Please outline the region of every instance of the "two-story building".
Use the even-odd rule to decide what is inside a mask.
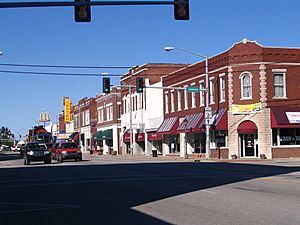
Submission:
[[[201,61],[163,77],[163,87],[173,86],[175,90],[164,90],[164,120],[157,132],[164,135],[163,142],[163,154],[179,154],[183,157],[186,150],[189,155],[203,157],[206,149],[205,110],[205,106],[210,107],[212,111],[210,122],[210,136],[211,157],[234,158],[267,158],[300,157],[300,102],[299,98],[300,70],[300,49],[294,48],[265,47],[255,42],[244,39],[242,42],[235,44],[228,50],[208,59],[209,81],[207,91],[191,92],[186,91],[188,86],[199,86],[201,90],[205,89],[205,62]],[[208,103],[204,96],[208,94]]]
[[[122,154],[120,142],[121,124],[121,115],[122,111],[121,98],[121,88],[117,87],[113,87],[110,93],[102,93],[96,95],[97,113],[97,132],[93,134],[94,139],[94,143],[95,149],[103,151],[103,154]]]
[[[70,137],[72,138],[76,138],[78,141],[83,150],[85,151],[92,148],[92,138],[95,132],[96,132],[97,114],[96,103],[95,98],[89,98],[85,97],[85,98],[80,99],[77,104],[73,106],[73,110],[72,114],[74,126],[74,131],[79,133],[73,133],[74,137]]]
[[[156,150],[160,153],[162,153],[162,140],[163,136],[156,133],[159,126],[163,120],[163,101],[162,97],[163,93],[162,84],[162,76],[170,73],[188,65],[186,64],[176,64],[150,63],[131,68],[126,75],[121,76],[122,96],[122,104],[123,112],[121,118],[122,133],[121,137],[123,145],[122,149],[124,154],[131,153],[135,155],[151,155],[152,150]],[[136,89],[137,83],[137,78],[143,78],[145,87],[141,93],[138,93]],[[133,152],[130,151],[132,147]]]

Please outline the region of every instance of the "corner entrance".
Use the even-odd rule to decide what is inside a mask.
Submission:
[[[258,156],[258,143],[257,132],[257,128],[254,122],[250,121],[243,121],[239,126],[237,130],[239,134],[239,154],[241,158],[257,158]]]

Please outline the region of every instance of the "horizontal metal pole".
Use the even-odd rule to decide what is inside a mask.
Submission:
[[[15,8],[36,7],[51,7],[72,6],[82,6],[86,5],[97,6],[105,6],[120,5],[118,6],[127,5],[174,5],[174,1],[98,1],[84,2],[80,2],[68,1],[62,2],[56,1],[58,2],[12,2],[0,3],[0,8]]]

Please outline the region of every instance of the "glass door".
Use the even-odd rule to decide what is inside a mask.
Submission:
[[[254,133],[251,133],[247,134],[240,134],[240,140],[241,140],[240,144],[241,144],[240,148],[241,152],[241,157],[257,157],[258,153],[257,136],[258,135]]]

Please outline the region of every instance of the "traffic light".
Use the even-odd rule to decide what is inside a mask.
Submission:
[[[174,0],[174,14],[175,20],[189,20],[189,0]]]
[[[110,78],[108,77],[104,77],[103,80],[103,93],[110,93]]]
[[[142,93],[143,92],[144,84],[144,78],[138,77],[136,79],[136,89],[137,93]]]
[[[91,20],[91,9],[90,5],[79,5],[74,7],[75,11],[75,21],[78,22],[90,22]],[[76,4],[78,2],[86,3],[90,3],[90,0],[74,0]]]

